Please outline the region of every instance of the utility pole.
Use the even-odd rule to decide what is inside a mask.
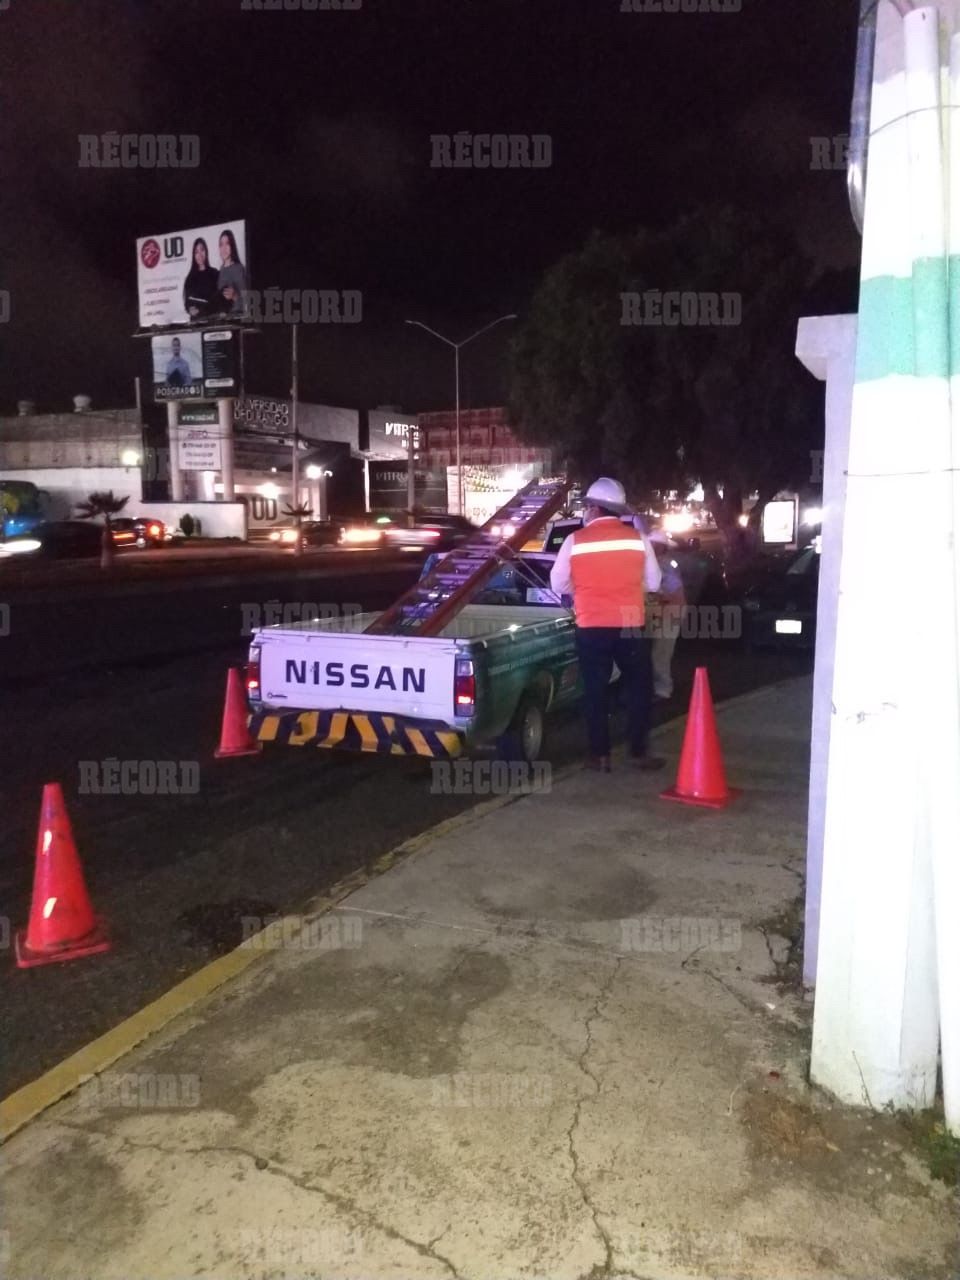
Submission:
[[[291,395],[292,405],[291,416],[292,438],[291,495],[291,506],[296,508],[299,504],[299,453],[298,408],[299,389],[298,374],[298,323],[293,323],[292,328],[292,378]]]
[[[415,493],[415,457],[414,438],[415,428],[412,424],[408,424],[407,435],[407,495],[408,527],[412,527],[414,523]]]

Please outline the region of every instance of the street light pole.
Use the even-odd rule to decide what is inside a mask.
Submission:
[[[451,340],[418,320],[405,320],[406,324],[422,328],[430,334],[454,349],[455,355],[455,421],[458,501],[458,514],[464,515],[464,498],[460,412],[460,349],[501,323],[519,318],[514,312],[498,318],[458,343]]]
[[[460,411],[460,353],[459,346],[455,346],[455,428],[457,477],[458,513],[462,517],[465,513],[465,492],[463,480]]]
[[[292,402],[291,421],[293,444],[291,478],[291,506],[296,508],[299,504],[299,459],[298,420],[298,323],[293,323],[292,328],[292,377],[291,396]]]

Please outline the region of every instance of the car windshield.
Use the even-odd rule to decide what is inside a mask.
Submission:
[[[579,524],[567,524],[562,526],[554,528],[551,532],[544,546],[544,551],[550,553],[558,552],[564,541],[576,528],[580,527]]]
[[[786,571],[788,575],[803,575],[812,570],[815,566],[818,557],[815,547],[811,546],[800,553],[791,563]]]

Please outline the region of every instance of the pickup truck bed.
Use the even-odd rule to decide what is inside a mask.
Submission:
[[[259,741],[390,753],[448,757],[496,743],[508,754],[530,754],[540,749],[528,722],[580,695],[572,618],[566,609],[553,605],[466,605],[437,637],[365,634],[365,628],[379,615],[371,614],[259,630],[251,639],[251,670],[259,670],[259,688],[251,697],[251,729]]]

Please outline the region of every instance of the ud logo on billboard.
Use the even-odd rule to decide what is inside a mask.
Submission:
[[[139,315],[141,328],[222,322],[225,317],[241,318],[250,286],[247,262],[245,221],[233,221],[177,232],[144,237],[137,240],[137,258]]]

